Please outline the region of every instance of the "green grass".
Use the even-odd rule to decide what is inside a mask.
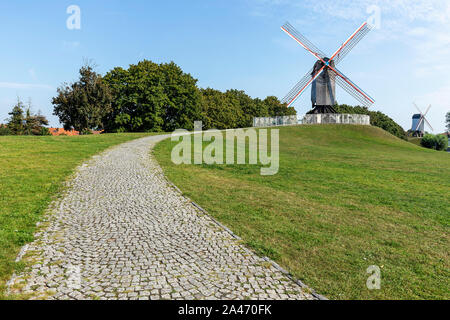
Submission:
[[[415,138],[412,137],[408,138],[408,140],[409,142],[414,144],[418,146],[421,146],[421,142],[422,138]]]
[[[14,262],[20,247],[26,243],[33,241],[33,236],[36,224],[51,201],[63,187],[63,183],[83,161],[111,146],[144,136],[149,134],[107,134],[71,137],[42,137],[20,136],[0,137],[0,298],[4,298],[5,284],[14,270],[21,265]]]
[[[280,170],[276,176],[260,176],[260,166],[242,165],[174,165],[169,158],[174,143],[167,139],[156,146],[154,153],[167,175],[185,194],[204,208],[212,215],[242,237],[246,244],[261,254],[269,256],[319,293],[333,299],[450,299],[449,249],[450,195],[450,157],[448,153],[428,150],[398,139],[376,127],[342,126],[292,126],[280,129]],[[365,285],[369,275],[365,272],[370,265],[380,266],[382,273],[381,290],[369,291]]]

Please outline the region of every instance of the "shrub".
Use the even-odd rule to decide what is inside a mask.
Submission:
[[[432,149],[440,151],[446,150],[448,147],[448,140],[445,136],[441,135],[426,134],[421,141],[421,145],[426,148]]]
[[[11,130],[7,127],[2,125],[0,125],[0,136],[3,136],[12,135],[12,134]]]
[[[83,129],[80,133],[80,135],[91,135],[93,134],[91,130],[89,129]]]
[[[441,151],[446,151],[448,147],[448,139],[446,136],[442,135],[436,135],[436,150]]]
[[[38,135],[43,136],[50,136],[51,134],[50,130],[46,127],[41,127]]]

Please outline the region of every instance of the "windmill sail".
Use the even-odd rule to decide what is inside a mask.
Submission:
[[[314,56],[317,60],[312,70],[304,76],[283,100],[289,106],[301,95],[310,84],[312,84],[311,93],[311,99],[313,107],[313,112],[320,113],[330,113],[335,112],[333,107],[336,102],[336,96],[335,87],[336,83],[360,102],[364,106],[369,107],[373,105],[374,100],[367,94],[338,70],[335,66],[354,48],[371,29],[371,26],[367,23],[363,23],[339,48],[333,55],[329,58],[304,36],[288,23],[286,23],[280,28],[285,32],[305,49]]]

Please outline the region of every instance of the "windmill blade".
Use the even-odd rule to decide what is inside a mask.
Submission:
[[[288,107],[292,105],[294,102],[308,87],[322,72],[325,68],[325,66],[323,66],[317,73],[313,75],[314,68],[311,69],[293,88],[286,96],[287,97],[283,98],[282,103],[286,103]]]
[[[428,121],[424,116],[423,119],[425,122],[429,127],[432,131],[433,133],[434,131],[434,130],[430,123]]]
[[[420,109],[417,105],[417,104],[413,102],[413,104],[418,111],[419,111],[420,115],[423,115],[422,111]]]
[[[329,66],[334,72],[337,76],[336,79],[336,83],[341,86],[344,90],[358,100],[362,105],[368,107],[366,108],[370,108],[374,103],[375,102],[373,98],[372,98],[354,83],[340,71],[336,68],[333,68]]]
[[[428,106],[430,107],[428,107],[423,115],[424,118],[426,115],[427,115],[431,108],[431,105]]]
[[[306,50],[312,54],[315,57],[320,60],[322,60],[327,56],[310,41],[293,27],[289,22],[287,22],[280,28],[286,33],[297,42]]]
[[[338,65],[355,46],[372,30],[372,26],[365,22],[350,36],[348,40],[344,42],[338,50],[334,53],[330,59],[335,61],[335,65]]]

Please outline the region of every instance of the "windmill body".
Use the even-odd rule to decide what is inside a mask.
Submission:
[[[423,121],[421,122],[422,115],[420,114],[414,114],[412,118],[412,125],[411,130],[417,132],[415,133],[423,135],[425,131],[425,126]]]
[[[336,104],[335,95],[336,97],[336,74],[329,67],[325,67],[324,71],[313,81],[312,85],[311,94],[311,98],[313,110],[313,113],[336,113],[336,112],[333,106]],[[324,67],[324,63],[319,60],[315,63],[312,76]],[[329,62],[331,67],[335,67],[334,61]],[[324,58],[324,61],[329,61],[329,58]]]
[[[423,137],[425,133],[425,125],[427,125],[433,132],[433,129],[430,124],[426,118],[427,115],[431,108],[431,104],[427,109],[424,114],[415,103],[413,103],[415,107],[419,112],[419,114],[414,114],[412,118],[412,127],[410,131],[409,129],[409,134],[413,136],[414,137]]]

